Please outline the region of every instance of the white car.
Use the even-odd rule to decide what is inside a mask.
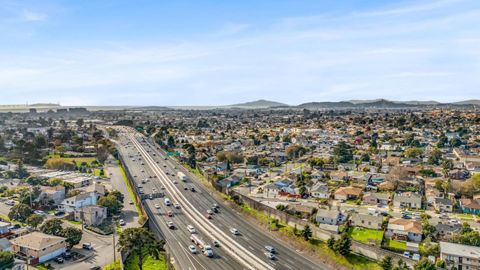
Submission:
[[[187,228],[188,231],[193,234],[196,233],[196,229],[191,225],[188,225]]]
[[[154,205],[156,209],[159,209],[160,207],[160,205],[158,203]]]
[[[124,220],[122,219],[119,220],[119,225],[121,226],[125,226],[126,224]]]
[[[197,252],[197,250],[195,246],[194,245],[190,245],[189,248],[189,249],[192,254],[196,254]]]
[[[271,260],[275,260],[275,255],[273,253],[267,252],[265,254],[267,258]]]
[[[273,254],[274,253],[276,252],[274,247],[270,246],[265,246],[265,248],[268,252]]]
[[[231,228],[230,231],[233,235],[239,235],[239,231],[235,228]]]
[[[176,209],[180,209],[181,207],[179,203],[175,203],[174,206]]]

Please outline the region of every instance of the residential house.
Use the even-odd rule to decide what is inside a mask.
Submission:
[[[10,251],[11,253],[12,249],[12,246],[9,240],[5,237],[4,238],[0,238],[0,251]]]
[[[74,214],[74,219],[77,221],[82,222],[82,219],[85,225],[92,226],[97,226],[103,222],[107,216],[107,208],[105,207],[94,205],[90,205],[81,208],[75,209]]]
[[[321,199],[327,199],[330,197],[330,193],[328,187],[325,183],[319,182],[312,186],[311,190],[310,188],[310,193],[311,197]]]
[[[444,261],[448,269],[453,269],[454,266],[457,270],[474,269],[480,269],[480,247],[458,244],[447,242],[440,242],[440,259]]]
[[[421,209],[422,207],[422,196],[419,194],[411,192],[406,192],[402,193],[396,193],[393,200],[393,204],[395,208],[404,208]]]
[[[474,214],[479,215],[480,213],[480,205],[479,200],[476,200],[467,198],[463,198],[458,202],[460,202],[460,206],[463,213]]]
[[[437,223],[439,224],[435,225],[437,236],[440,239],[445,240],[449,240],[455,233],[459,232],[462,226],[463,225],[457,224],[453,224]]]
[[[342,213],[338,210],[324,209],[318,209],[316,216],[316,221],[320,223],[320,224],[337,225],[342,221],[343,221],[343,217]]]
[[[370,193],[365,193],[363,196],[363,201],[365,204],[374,205],[388,205],[390,198],[391,197],[389,193],[380,193],[368,192]]]
[[[330,173],[330,178],[331,180],[336,181],[342,182],[348,180],[348,173],[344,171],[333,171],[331,172]]]
[[[41,203],[45,205],[49,204],[49,203],[53,202],[54,205],[57,205],[61,203],[65,198],[66,191],[64,186],[60,185],[58,185],[53,187],[49,186],[41,186],[41,192],[39,198],[38,198]]]
[[[222,179],[216,182],[217,189],[222,190],[220,191],[224,192],[228,189],[240,183],[240,178],[235,175],[232,175],[232,176]]]
[[[436,198],[434,202],[434,207],[437,211],[442,212],[452,212],[453,210],[453,204],[451,200],[447,198]]]
[[[387,227],[387,231],[385,232],[385,236],[389,237],[396,240],[419,242],[422,240],[422,225],[420,221],[403,219],[401,218],[391,218]]]
[[[66,238],[46,234],[39,232],[34,232],[21,236],[11,240],[13,253],[14,251],[18,257],[30,258],[31,264],[43,263],[44,262],[54,258],[64,253],[66,249]]]
[[[8,228],[12,225],[11,224],[7,222],[0,221],[0,237],[2,237],[8,235],[10,232],[10,228]]]
[[[381,227],[383,222],[383,216],[377,215],[364,214],[358,213],[353,213],[350,219],[350,225],[357,227],[359,227],[378,230],[382,228]]]
[[[334,198],[337,200],[347,201],[346,200],[358,199],[362,193],[362,190],[363,189],[350,186],[348,187],[341,187],[337,189],[334,193]]]
[[[59,209],[64,211],[67,212],[72,212],[76,209],[86,206],[91,205],[96,205],[97,201],[97,196],[96,192],[89,192],[87,193],[82,193],[72,197],[64,199],[60,205],[59,204]]]

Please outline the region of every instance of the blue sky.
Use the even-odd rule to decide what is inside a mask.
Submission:
[[[314,0],[310,1],[292,0],[235,1],[231,0],[189,1],[137,1],[109,0],[75,1],[27,1],[0,0],[0,103],[5,104],[44,102],[59,102],[65,105],[213,105],[239,103],[263,98],[293,104],[314,101],[329,101],[383,98],[395,100],[434,100],[449,102],[480,97],[480,0],[399,1],[365,0]]]

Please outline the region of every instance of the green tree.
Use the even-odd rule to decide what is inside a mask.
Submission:
[[[334,250],[335,240],[335,239],[332,235],[327,241],[327,246],[332,250]]]
[[[426,258],[422,258],[421,260],[414,265],[414,270],[435,270],[437,269],[435,265]]]
[[[420,148],[416,147],[413,147],[406,149],[404,154],[405,154],[406,157],[412,158],[416,158],[420,157],[423,153],[423,150]]]
[[[36,214],[32,214],[26,219],[26,223],[35,229],[44,221],[44,217],[41,215]]]
[[[122,192],[121,194],[121,192],[117,190],[113,190],[113,191],[108,192],[107,196],[113,196],[119,201],[123,203],[124,201],[124,196]]]
[[[13,265],[14,261],[14,255],[12,252],[6,251],[1,251],[0,254],[0,269],[7,269]]]
[[[123,207],[123,203],[119,201],[115,195],[108,195],[110,196],[105,196],[99,199],[98,201],[98,205],[102,206],[107,208],[107,211],[109,215],[112,215],[120,213],[120,212]]]
[[[397,265],[393,267],[393,270],[408,270],[410,269],[406,263],[401,259],[400,258],[397,262]]]
[[[15,220],[22,222],[25,222],[29,216],[33,213],[33,210],[28,205],[20,203],[16,205],[11,208],[9,213],[8,216],[10,219]]]
[[[306,241],[307,241],[311,238],[312,234],[312,232],[309,225],[307,225],[309,224],[305,225],[304,229],[303,229],[301,234]]]
[[[348,255],[351,251],[351,240],[348,235],[347,233],[343,233],[340,239],[335,242],[334,246],[334,250],[344,256]]]
[[[80,242],[82,238],[82,231],[83,230],[72,227],[68,227],[64,229],[63,229],[61,233],[63,237],[65,237],[69,248],[70,248],[79,243],[81,243]]]
[[[346,142],[342,141],[335,145],[333,153],[334,157],[333,158],[334,162],[339,163],[345,163],[351,161],[353,158],[353,156],[351,148]]]
[[[393,266],[392,258],[389,256],[385,256],[385,258],[384,256],[380,262],[380,266],[381,266],[383,270],[392,270]]]
[[[63,229],[62,228],[62,220],[60,219],[52,219],[45,221],[41,227],[40,228],[41,231],[46,234],[58,236],[62,236]]]
[[[442,159],[442,155],[441,151],[437,148],[435,148],[431,153],[429,158],[428,159],[428,163],[435,165],[439,165]]]
[[[155,258],[158,258],[158,252],[160,249],[160,245],[156,240],[152,232],[149,231],[144,228],[126,228],[120,235],[118,242],[119,247],[119,251],[124,252],[137,254],[138,258],[138,266],[140,270],[143,270],[143,262],[146,255],[149,255]]]

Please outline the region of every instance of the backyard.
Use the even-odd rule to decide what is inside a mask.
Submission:
[[[372,242],[380,244],[383,238],[383,232],[384,231],[365,228],[355,227],[351,227],[348,232],[349,236],[353,239],[360,242],[366,243],[370,243]]]

